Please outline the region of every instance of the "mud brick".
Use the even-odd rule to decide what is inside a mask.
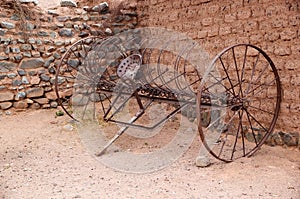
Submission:
[[[289,1],[288,5],[288,9],[291,11],[295,12],[299,12],[299,4],[300,6],[299,1]]]
[[[158,0],[150,0],[150,5],[156,5],[158,2]]]
[[[247,21],[245,25],[244,24],[245,30],[245,31],[250,32],[255,32],[258,28],[258,22],[256,21],[249,21],[251,20]]]
[[[219,30],[219,35],[226,35],[231,33],[231,27],[229,26],[221,26]]]
[[[181,1],[172,1],[172,7],[176,9],[181,8]]]
[[[187,15],[188,18],[195,18],[193,17],[197,16],[198,10],[193,9],[189,9]]]
[[[225,4],[226,5],[220,5],[220,8],[219,8],[222,13],[229,13],[231,11],[231,7],[229,5]]]
[[[291,48],[289,46],[285,46],[281,45],[279,46],[276,48],[275,48],[274,52],[276,55],[285,56],[290,55],[291,53]]]
[[[178,16],[179,16],[177,12],[176,11],[174,12],[169,14],[168,19],[168,20],[172,22],[173,21],[177,21],[178,20]]]
[[[244,6],[244,0],[234,0],[236,1],[232,1],[230,4],[230,8],[233,10],[235,10],[239,9]]]
[[[267,100],[267,103],[264,103],[262,102],[260,107],[258,108],[262,108],[260,109],[267,111],[271,111],[275,110],[275,99],[271,100]],[[269,114],[261,112],[260,113],[263,117],[268,118]]]
[[[240,19],[246,19],[250,18],[252,13],[250,9],[249,8],[245,8],[247,9],[239,10],[237,13],[237,18]]]
[[[217,16],[213,18],[213,24],[223,24],[224,22],[224,21],[223,17],[219,16]]]
[[[286,7],[277,5],[272,5],[266,8],[266,16],[271,17],[275,17],[285,11],[287,11]]]
[[[300,42],[296,43],[298,42],[294,43],[291,47],[292,53],[298,57],[299,59],[298,55],[299,57],[300,49]]]
[[[276,87],[272,88],[268,88],[267,93],[267,98],[273,98],[277,95],[277,91]]]
[[[182,1],[182,7],[187,7],[191,5],[191,0],[186,0]]]
[[[218,35],[219,30],[219,26],[215,25],[211,27],[208,31],[208,37],[213,37]]]
[[[297,100],[299,99],[299,95],[298,90],[291,88],[287,89],[285,89],[284,92],[284,100]]]
[[[254,34],[250,36],[250,43],[256,44],[261,42],[260,41],[263,39],[263,35],[259,33],[255,34]]]
[[[300,113],[300,103],[291,103],[290,106],[290,112],[293,113]]]
[[[285,64],[285,66],[284,64],[285,69],[292,70],[296,69],[297,66],[296,65],[294,61],[295,60],[288,60]]]
[[[233,13],[229,13],[231,14],[226,14],[224,17],[224,21],[227,23],[231,23],[235,21],[236,21],[236,15]]]
[[[291,15],[290,17],[289,15],[288,21],[290,26],[299,26],[300,24],[300,15]]]
[[[243,34],[244,32],[244,27],[243,23],[237,22],[238,23],[234,23],[232,26],[232,33],[237,33],[240,34],[238,33]]]
[[[237,38],[236,42],[239,43],[249,43],[249,37],[245,36],[239,36],[241,37]]]
[[[224,40],[221,39],[217,37],[216,37],[211,41],[214,46],[218,49],[224,49],[225,48],[224,44]]]
[[[212,0],[192,0],[191,3],[191,5],[198,5],[203,3],[207,3],[211,1]]]
[[[264,4],[266,4],[270,2],[273,2],[273,0],[259,0],[259,3]]]
[[[299,126],[299,114],[297,113],[291,113],[289,117],[291,122],[289,126],[289,127],[294,128],[298,128]]]
[[[293,120],[290,115],[292,114],[290,113],[291,114],[287,114],[289,115],[285,117],[289,119],[284,119],[283,123],[282,121],[281,123],[283,127],[284,125],[284,129],[285,131],[289,129],[293,129],[295,125],[297,129],[297,121],[293,121]],[[277,126],[279,126],[278,123]]]
[[[195,31],[191,31],[193,32],[188,33],[188,36],[191,38],[197,38],[198,33]]]
[[[286,86],[290,86],[291,81],[291,77],[289,76],[281,76],[280,79],[281,84]]]
[[[164,1],[162,2],[161,3],[161,7],[162,7],[166,10],[168,10],[172,8],[172,4],[168,1]]]
[[[286,60],[283,60],[283,57],[275,56],[265,50],[265,49],[272,48],[272,52],[271,50],[272,54],[274,52],[274,48],[278,47],[275,45],[277,44],[270,45],[270,47],[268,47],[269,45],[269,43],[266,43],[265,45],[261,47],[264,50],[271,56],[271,58],[275,65],[278,70],[285,70],[284,69],[284,65],[286,62]],[[281,75],[284,75],[281,73],[285,73],[285,71],[279,71],[281,77]],[[286,58],[285,56],[284,58]],[[287,74],[286,76],[288,76]]]
[[[288,25],[288,21],[287,17],[281,16],[279,17],[275,17],[272,21],[272,27],[275,28],[286,27]]]
[[[202,25],[205,26],[209,26],[213,24],[213,18],[209,17],[207,18],[203,18],[202,21]]]
[[[265,9],[264,8],[260,6],[255,6],[257,7],[253,7],[251,8],[252,12],[252,17],[260,17],[264,15],[265,13]]]
[[[186,24],[182,24],[182,27],[183,29],[189,31],[187,30],[193,29],[193,28],[195,25],[196,24],[184,23]]]
[[[176,31],[181,31],[182,29],[183,28],[179,25],[173,25],[172,28],[173,29]]]
[[[207,10],[208,12],[208,14],[215,14],[220,11],[220,7],[217,5],[213,5],[207,8],[209,9]]]
[[[229,38],[225,40],[225,46],[230,46],[236,44],[236,38]]]
[[[291,85],[296,86],[300,86],[300,75],[298,74],[294,74],[296,75],[291,76]]]
[[[200,30],[202,31],[198,31],[198,33],[197,37],[201,39],[206,38],[208,34],[208,31],[206,30]]]
[[[268,31],[271,27],[271,25],[269,21],[267,20],[263,20],[265,21],[260,21],[259,24],[259,30],[263,32],[269,33],[269,31]]]
[[[283,40],[290,40],[296,38],[297,35],[297,31],[292,29],[287,29],[283,30],[280,34],[280,38]]]
[[[280,36],[279,32],[275,31],[271,31],[271,32],[266,33],[265,38],[266,40],[271,41],[272,41],[272,42],[277,40],[281,37]]]
[[[284,101],[282,102],[281,103],[280,114],[284,114],[283,115],[291,113],[290,112],[290,103],[288,103]]]

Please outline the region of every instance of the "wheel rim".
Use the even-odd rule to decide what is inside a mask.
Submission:
[[[200,119],[198,123],[198,128],[202,142],[211,154],[218,159],[226,162],[230,162],[238,158],[252,155],[261,147],[273,130],[279,113],[281,98],[281,92],[279,76],[274,64],[268,55],[258,47],[248,44],[238,44],[225,49],[215,57],[203,78],[197,94],[197,100],[199,105]],[[209,116],[209,121],[203,121],[203,115]],[[204,97],[209,102],[202,103]]]
[[[84,79],[82,78],[78,78],[79,71],[81,66],[88,54],[93,48],[97,43],[104,39],[100,37],[89,37],[80,40],[73,44],[65,53],[56,69],[55,84],[55,92],[57,96],[58,103],[62,108],[68,116],[69,115],[72,119],[78,120],[73,116],[72,104],[72,100],[74,92],[75,81],[77,81],[77,86],[82,87],[85,85],[91,85],[92,78],[88,77]],[[88,75],[89,77],[91,73],[90,70]],[[87,72],[84,74],[87,75]]]

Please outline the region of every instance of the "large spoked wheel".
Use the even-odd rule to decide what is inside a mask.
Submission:
[[[279,113],[281,98],[281,90],[279,76],[274,64],[268,55],[258,47],[248,44],[238,44],[225,49],[215,57],[203,78],[197,94],[197,101],[199,109],[198,122],[198,127],[201,139],[204,145],[213,156],[222,161],[229,162],[241,157],[251,156],[261,147],[273,130]]]
[[[65,112],[69,116],[74,119],[72,107],[72,99],[77,101],[77,103],[81,103],[85,104],[86,98],[82,95],[78,95],[81,93],[78,89],[80,89],[83,91],[88,91],[87,87],[91,87],[93,84],[93,79],[94,71],[89,66],[90,64],[85,63],[86,58],[90,52],[91,52],[95,45],[104,39],[100,37],[89,37],[80,40],[73,44],[66,52],[63,56],[60,63],[57,68],[56,72],[55,85],[55,89],[59,104]],[[73,95],[74,91],[76,92],[76,96]],[[80,78],[77,77],[80,73]],[[74,89],[78,90],[76,91]]]

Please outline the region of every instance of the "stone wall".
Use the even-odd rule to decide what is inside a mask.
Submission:
[[[219,52],[227,46],[239,43],[250,43],[258,46],[267,52],[277,67],[281,80],[283,92],[283,99],[281,107],[279,119],[275,128],[275,137],[279,138],[272,141],[278,144],[288,144],[290,139],[294,141],[291,145],[297,144],[299,136],[300,116],[300,69],[299,65],[300,61],[300,2],[297,0],[226,0],[222,1],[212,0],[138,0],[139,22],[139,26],[154,26],[163,27],[185,33],[200,43],[205,50],[213,57]]]
[[[70,45],[82,38],[89,36],[104,36],[114,34],[126,29],[133,28],[137,25],[137,18],[134,6],[124,7],[113,10],[108,5],[108,9],[105,3],[96,5],[89,7],[82,5],[79,7],[75,1],[63,1],[60,7],[46,11],[41,10],[33,3],[18,4],[20,9],[14,9],[9,4],[2,7],[0,17],[0,111],[9,114],[15,110],[32,109],[56,107],[58,106],[56,95],[54,91],[54,79],[57,65],[59,64],[62,56],[66,51]],[[30,15],[27,11],[32,12]]]

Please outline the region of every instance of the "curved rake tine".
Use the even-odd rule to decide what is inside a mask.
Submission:
[[[161,85],[167,86],[166,87],[170,92],[172,88],[171,88],[167,85],[166,81],[163,76],[161,71],[161,57],[164,51],[167,50],[168,46],[174,42],[174,39],[172,38],[168,40],[162,48],[159,53],[159,55],[157,59],[157,67],[156,67],[159,78],[161,82]]]
[[[191,46],[188,46],[182,50],[182,51],[177,57],[175,64],[175,68],[174,73],[178,73],[179,75],[179,67],[180,59],[182,59],[184,54],[186,53],[186,57],[184,59],[183,72],[185,79],[187,79],[186,77],[187,73],[186,70],[186,65],[187,59],[189,55],[189,53],[193,48],[196,44],[193,43]],[[187,88],[189,88],[190,85],[185,85],[187,86],[182,87],[180,82],[177,80],[179,79],[175,80],[176,81],[176,85],[178,89],[178,90],[185,91],[183,92],[188,93],[184,90]],[[191,89],[188,90],[192,91]]]

